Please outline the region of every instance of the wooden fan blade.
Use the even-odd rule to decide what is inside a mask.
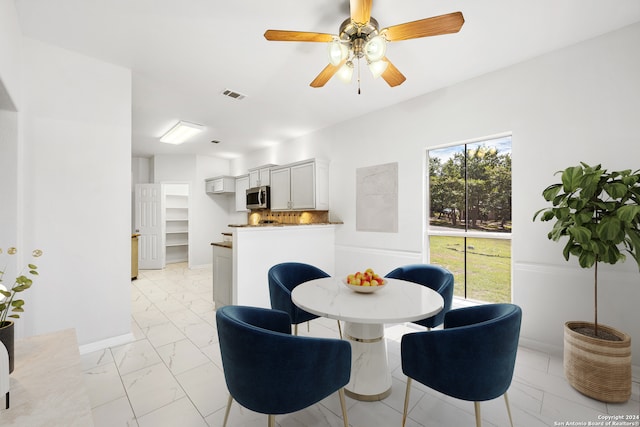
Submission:
[[[380,76],[387,82],[390,87],[394,87],[399,85],[403,83],[406,79],[406,78],[386,57],[382,59],[388,63],[386,70]]]
[[[452,13],[410,22],[389,27],[381,31],[388,41],[397,41],[446,34],[454,33],[459,31],[464,23],[464,18],[461,12]]]
[[[310,32],[305,32],[281,30],[267,30],[264,35],[265,38],[270,41],[284,41],[307,42],[329,42],[333,40],[333,36],[330,34]]]
[[[316,88],[323,87],[337,72],[346,62],[348,60],[346,59],[336,66],[329,64],[321,71],[318,75],[310,84],[310,86]]]
[[[372,0],[350,0],[350,14],[351,18],[355,23],[363,25],[368,23],[370,19],[372,4]]]

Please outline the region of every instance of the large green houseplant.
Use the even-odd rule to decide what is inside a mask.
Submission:
[[[631,367],[630,336],[598,322],[598,266],[600,262],[615,264],[626,259],[626,254],[631,255],[640,268],[640,170],[607,171],[599,165],[592,166],[582,163],[561,171],[561,183],[550,185],[542,192],[543,196],[552,206],[537,211],[534,215],[534,220],[539,217],[543,221],[555,221],[548,235],[549,240],[557,241],[566,238],[563,254],[565,259],[575,256],[581,268],[594,268],[594,323],[566,322],[565,327],[565,374],[571,385],[585,394],[603,401],[616,402],[629,400],[631,388]],[[612,352],[610,360],[603,362],[603,352]],[[610,385],[600,376],[611,377]],[[608,347],[610,350],[601,350],[601,346]],[[603,366],[603,371],[598,371],[598,366]],[[618,376],[612,373],[619,369]]]

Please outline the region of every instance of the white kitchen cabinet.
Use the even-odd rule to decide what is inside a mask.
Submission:
[[[329,210],[329,198],[328,193],[329,181],[328,162],[316,159],[312,159],[271,169],[271,210]]]
[[[235,193],[235,178],[228,176],[220,176],[218,177],[210,178],[205,180],[205,190],[207,194],[212,194]]]
[[[232,253],[232,249],[228,247],[213,245],[213,299],[215,304],[215,308],[217,309],[223,306],[232,304],[233,268]]]
[[[246,203],[246,189],[250,188],[249,181],[249,175],[243,175],[235,178],[235,210],[240,212],[243,211],[247,212]]]
[[[271,172],[271,187],[270,202],[271,210],[285,210],[289,209],[290,203],[290,184],[291,180],[290,173],[290,168],[286,167],[278,169],[273,169]]]
[[[250,188],[270,185],[270,171],[272,167],[277,166],[273,164],[267,164],[269,165],[264,165],[257,168],[249,169],[249,186]]]

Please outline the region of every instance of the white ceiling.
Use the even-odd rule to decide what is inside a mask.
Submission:
[[[308,85],[327,63],[325,43],[267,42],[263,36],[266,29],[278,29],[337,33],[340,24],[349,14],[349,0],[15,0],[23,32],[27,36],[132,69],[133,83],[133,156],[150,156],[154,154],[195,153],[229,158],[299,136],[438,89],[640,21],[640,0],[374,0],[372,14],[383,27],[456,11],[463,12],[465,23],[460,33],[391,43],[386,55],[408,79],[402,86],[391,88],[381,79],[373,80],[364,66],[361,81],[362,94],[357,95],[357,84],[345,85],[334,77],[324,88],[314,89]],[[204,133],[179,147],[161,143],[157,139],[179,119],[206,125]],[[219,95],[226,88],[247,95],[244,100],[235,100]]]

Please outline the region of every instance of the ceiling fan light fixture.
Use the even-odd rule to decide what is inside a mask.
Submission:
[[[180,121],[175,125],[159,139],[162,142],[176,145],[181,144],[204,129],[202,125],[184,121]]]
[[[337,74],[339,79],[345,83],[350,83],[352,79],[354,70],[354,66],[352,62],[348,61],[338,70]]]
[[[377,78],[381,76],[387,68],[389,64],[387,63],[389,62],[382,60],[378,60],[380,61],[373,61],[368,63],[369,70],[370,70],[374,78]]]
[[[386,39],[382,36],[378,35],[373,37],[367,41],[364,47],[364,53],[367,59],[371,62],[375,62],[380,60],[385,57],[386,51]]]
[[[348,50],[347,46],[336,39],[328,43],[328,55],[329,61],[332,65],[336,66],[342,62],[348,55]]]

